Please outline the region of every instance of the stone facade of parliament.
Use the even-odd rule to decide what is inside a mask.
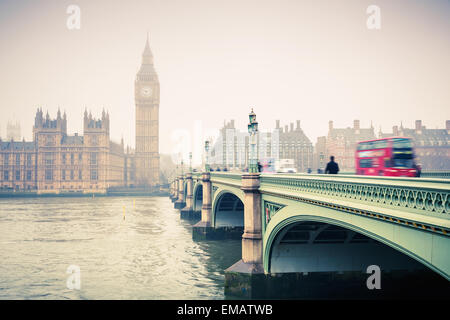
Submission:
[[[135,87],[136,111],[136,151],[125,147],[123,141],[116,143],[110,140],[110,123],[109,114],[104,111],[98,120],[85,110],[84,117],[83,136],[76,134],[72,136],[67,134],[67,116],[59,111],[55,119],[51,119],[48,112],[44,118],[42,108],[36,111],[32,142],[8,140],[3,142],[0,138],[0,190],[28,190],[40,193],[79,192],[88,193],[103,193],[110,189],[126,187],[141,188],[153,188],[159,185],[159,152],[158,148],[159,102],[159,81],[153,66],[153,59],[147,39],[141,66],[136,78]]]

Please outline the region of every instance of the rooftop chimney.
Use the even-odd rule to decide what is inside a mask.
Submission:
[[[355,134],[359,134],[360,132],[360,121],[358,120],[354,120],[354,126]]]
[[[276,120],[276,129],[279,129],[280,127],[280,120]]]
[[[292,132],[294,129],[294,123],[290,123],[290,131]]]
[[[332,130],[333,128],[333,121],[329,121],[329,130]]]
[[[299,130],[300,130],[300,120],[296,120],[296,129]]]
[[[235,128],[235,120],[231,120],[231,128]]]
[[[421,133],[422,125],[422,121],[420,120],[416,120],[415,123],[415,128],[416,132],[420,134]]]
[[[399,136],[399,131],[398,126],[393,126],[392,131],[393,131],[393,135],[395,136]]]
[[[289,132],[288,131],[288,125],[285,125],[285,133]]]

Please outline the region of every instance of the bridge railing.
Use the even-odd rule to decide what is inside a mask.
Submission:
[[[211,179],[212,183],[219,183],[234,186],[239,188],[241,187],[242,179],[242,173],[236,172],[237,173],[227,172],[211,172]]]
[[[273,174],[262,174],[260,191],[278,194],[288,193],[302,195],[317,196],[321,198],[363,203],[368,205],[394,209],[400,208],[404,211],[447,219],[450,219],[450,179],[442,179],[405,178],[389,177],[379,177],[348,175],[322,175],[300,174],[287,175]]]
[[[438,178],[449,179],[450,177],[450,170],[422,170],[420,176],[423,178]],[[340,171],[339,174],[342,175],[355,175],[355,171]]]
[[[281,195],[289,194],[331,199],[354,202],[365,205],[396,209],[401,208],[403,212],[408,212],[442,218],[450,220],[450,179],[391,177],[348,175],[299,174],[298,174],[261,174],[261,191]],[[240,187],[242,180],[242,173],[220,172],[211,172],[211,182],[218,184],[223,184]],[[195,172],[192,176],[201,180],[201,173]]]
[[[435,170],[433,171],[422,171],[421,173],[421,177],[430,178],[441,178],[450,179],[450,171],[446,170]]]
[[[192,178],[195,179],[201,179],[202,175],[202,173],[200,172],[193,172],[192,174]]]

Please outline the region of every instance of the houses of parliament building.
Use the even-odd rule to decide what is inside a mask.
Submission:
[[[153,65],[153,58],[148,39],[142,57],[142,63],[135,80],[135,95],[136,123],[135,150],[124,147],[123,138],[120,144],[110,140],[110,124],[109,113],[102,112],[101,118],[96,118],[84,111],[83,128],[83,136],[76,134],[72,136],[67,134],[67,116],[58,110],[56,118],[51,119],[48,113],[44,116],[42,109],[37,109],[33,130],[33,141],[0,140],[0,190],[27,190],[45,193],[77,192],[86,193],[104,193],[116,187],[141,188],[153,188],[159,186],[159,81]]]

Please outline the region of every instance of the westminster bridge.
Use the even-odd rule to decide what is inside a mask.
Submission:
[[[180,209],[182,217],[197,217],[200,221],[192,227],[194,240],[211,239],[242,238],[242,259],[225,271],[225,293],[236,296],[251,297],[265,297],[261,292],[274,289],[275,285],[268,279],[284,275],[288,278],[280,290],[312,291],[307,285],[313,278],[314,288],[336,287],[338,297],[343,297],[342,292],[354,292],[358,295],[367,293],[366,280],[370,275],[367,268],[374,265],[382,271],[384,293],[390,288],[394,297],[398,294],[394,287],[402,288],[402,295],[406,294],[411,287],[428,283],[430,287],[423,289],[448,293],[450,274],[450,179],[379,177],[348,175],[278,174],[207,172],[199,173],[191,172],[180,176],[170,183],[170,196],[176,208]],[[356,280],[351,286],[347,283],[350,275]]]

